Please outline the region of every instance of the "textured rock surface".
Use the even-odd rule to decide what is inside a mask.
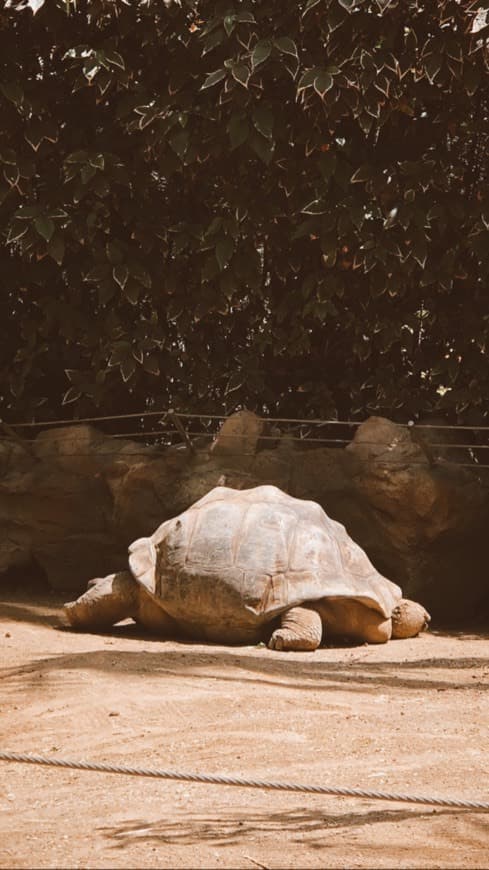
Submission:
[[[265,427],[264,423],[257,415],[247,410],[242,410],[232,415],[225,420],[216,439],[211,446],[211,452],[215,454],[240,454],[252,454],[256,451],[260,437],[264,432]]]
[[[447,616],[471,610],[487,588],[484,548],[489,525],[487,493],[472,475],[443,461],[433,464],[429,450],[413,438],[410,431],[380,418],[370,418],[359,430],[345,452],[349,465],[348,474],[355,496],[355,501],[362,511],[362,527],[358,533],[376,566],[397,580],[414,597],[422,593],[424,603]]]
[[[161,522],[184,510],[219,483],[242,489],[261,484],[273,484],[295,496],[318,501],[330,516],[343,523],[354,540],[363,547],[379,571],[401,585],[406,595],[421,601],[436,618],[459,620],[489,606],[486,556],[489,516],[487,491],[472,474],[441,460],[436,462],[415,432],[375,416],[361,425],[348,448],[299,449],[291,439],[263,440],[263,423],[249,412],[240,412],[227,420],[211,449],[194,453],[184,449],[164,449],[108,437],[91,426],[72,426],[43,432],[28,450],[7,439],[0,442],[0,571],[33,562],[41,567],[53,588],[79,593],[86,587],[87,579],[126,567],[127,545],[137,537],[151,534]],[[238,434],[242,450],[226,447],[239,439],[224,439],[232,433]]]

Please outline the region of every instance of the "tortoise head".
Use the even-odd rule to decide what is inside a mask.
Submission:
[[[427,628],[431,620],[431,616],[421,604],[407,599],[402,599],[392,613],[392,638],[403,638],[414,637]]]

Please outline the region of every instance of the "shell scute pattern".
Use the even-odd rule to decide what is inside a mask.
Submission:
[[[150,539],[156,552],[154,592],[168,612],[176,619],[210,623],[227,617],[244,621],[272,619],[286,609],[308,601],[314,602],[326,597],[352,597],[388,616],[401,596],[401,590],[377,572],[363,551],[352,541],[341,524],[329,518],[317,503],[295,498],[270,485],[246,490],[235,490],[225,487],[216,487],[181,515],[163,524]]]

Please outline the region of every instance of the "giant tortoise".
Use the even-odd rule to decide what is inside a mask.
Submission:
[[[431,618],[421,605],[402,598],[401,589],[375,569],[362,549],[349,537],[343,525],[328,517],[317,503],[292,497],[274,486],[268,485],[242,490],[218,486],[177,517],[164,522],[151,537],[137,539],[129,548],[129,569],[91,582],[88,592],[63,607],[66,618],[71,627],[107,627],[129,617],[165,637],[183,636],[222,643],[247,644],[266,641],[272,650],[315,650],[323,639],[343,638],[358,642],[381,643],[393,638],[414,636],[426,627]]]

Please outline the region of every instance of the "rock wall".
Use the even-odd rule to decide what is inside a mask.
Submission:
[[[380,571],[401,585],[406,595],[421,600],[439,621],[459,622],[489,609],[489,592],[485,552],[489,527],[488,492],[473,473],[441,461],[434,462],[429,450],[410,431],[383,418],[372,417],[358,428],[355,438],[346,449],[303,447],[276,432],[270,437],[261,421],[246,410],[228,418],[211,447],[192,452],[185,448],[144,447],[135,442],[110,438],[92,427],[81,425],[46,430],[29,446],[10,440],[0,441],[0,571],[34,563],[44,571],[51,587],[71,595],[83,591],[89,579],[125,567],[128,543],[140,536],[150,534],[161,522],[182,511],[218,483],[240,488],[271,482],[294,496],[318,501],[329,515],[343,523]]]

